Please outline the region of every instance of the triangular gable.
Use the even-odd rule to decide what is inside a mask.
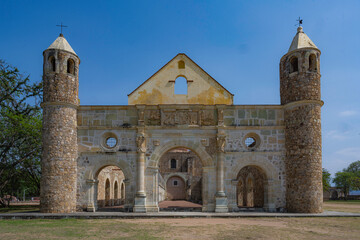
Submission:
[[[233,95],[185,54],[179,53],[159,70],[132,92],[128,96],[129,105],[140,104],[154,105],[163,104],[203,104],[208,105],[221,104],[225,104],[229,105],[233,104]],[[185,77],[187,80],[187,95],[174,94],[175,80],[179,77]],[[182,61],[184,66],[180,63]]]

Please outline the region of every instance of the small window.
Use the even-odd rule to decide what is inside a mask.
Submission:
[[[50,65],[50,71],[55,72],[56,69],[55,60],[54,56],[50,56],[48,60]]]
[[[177,94],[187,95],[188,86],[187,83],[187,79],[183,77],[179,77],[175,80],[174,93]]]
[[[256,139],[252,137],[249,137],[245,139],[245,144],[248,148],[252,148],[256,146]]]
[[[74,76],[75,70],[75,64],[73,60],[72,59],[68,59],[67,64],[67,73],[73,74]]]
[[[112,148],[116,146],[117,142],[116,138],[112,137],[110,137],[106,139],[106,144],[108,148]]]
[[[177,165],[176,159],[171,159],[171,169],[176,169],[177,168],[176,164]]]
[[[181,60],[178,62],[178,68],[181,69],[185,69],[185,62]]]
[[[315,54],[311,54],[309,57],[309,71],[317,71],[317,63]]]
[[[298,70],[298,59],[297,57],[293,57],[292,59],[291,57],[290,64],[290,73],[297,72]]]
[[[176,180],[174,180],[173,183],[174,186],[177,186],[178,185],[178,181]]]

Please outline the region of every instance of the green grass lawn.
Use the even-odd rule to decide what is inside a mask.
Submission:
[[[317,239],[321,240],[342,239],[359,239],[360,233],[360,217],[344,217],[338,218],[334,217],[322,218],[213,218],[141,219],[68,219],[50,220],[46,219],[20,220],[0,220],[0,233],[1,239],[116,239]],[[324,203],[324,210],[350,212],[360,212],[360,201],[328,201]],[[20,212],[35,211],[39,210],[39,206],[13,206],[9,209],[0,209],[0,213]]]
[[[360,233],[360,218],[239,218],[235,219],[209,218],[193,218],[189,219],[88,219],[75,219],[43,220],[39,219],[31,220],[0,220],[0,236],[4,239],[119,239],[315,239],[319,240],[344,239],[359,239]]]

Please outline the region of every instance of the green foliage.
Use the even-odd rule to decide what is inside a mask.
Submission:
[[[330,187],[331,175],[328,170],[327,171],[324,167],[322,170],[322,174],[323,190],[326,191],[330,188],[328,187]]]
[[[346,198],[349,193],[350,190],[360,190],[360,161],[357,161],[350,164],[349,167],[340,172],[337,172],[333,181],[336,185],[337,187],[342,188]]]
[[[37,83],[29,84],[29,77],[23,77],[16,68],[9,66],[5,62],[0,60],[0,197],[7,195],[13,195],[25,189],[28,194],[39,195],[40,175],[41,140],[42,114],[39,104],[42,94],[42,83]]]

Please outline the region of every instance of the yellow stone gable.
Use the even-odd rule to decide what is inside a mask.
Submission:
[[[213,105],[218,104],[233,105],[233,95],[221,85],[186,55],[182,53],[180,53],[171,60],[152,76],[131,93],[128,96],[128,105],[143,104],[147,105],[170,104],[196,104]],[[184,77],[187,81],[187,95],[183,94],[175,94],[174,90],[175,84],[175,80],[179,77]]]

